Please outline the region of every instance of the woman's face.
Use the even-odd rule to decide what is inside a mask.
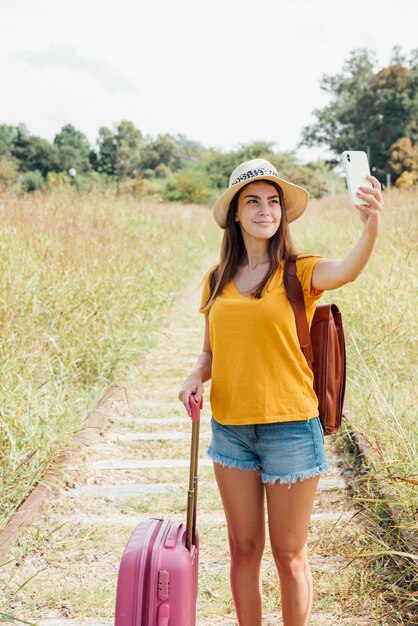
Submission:
[[[280,225],[282,214],[279,195],[277,189],[266,181],[257,181],[246,186],[239,196],[237,205],[237,209],[235,219],[240,225],[244,239],[246,235],[256,239],[267,240],[271,238],[277,231]]]

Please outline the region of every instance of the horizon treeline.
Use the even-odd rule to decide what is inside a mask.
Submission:
[[[231,171],[242,161],[259,157],[266,158],[276,166],[280,176],[308,188],[314,198],[344,189],[344,182],[334,170],[339,161],[339,154],[346,149],[367,151],[373,174],[384,183],[389,180],[400,188],[418,184],[418,49],[412,52],[408,60],[396,46],[389,66],[379,69],[374,53],[367,50],[355,50],[344,64],[342,72],[333,76],[324,75],[319,86],[330,95],[330,104],[313,112],[314,122],[303,129],[299,146],[325,146],[333,155],[331,159],[302,164],[293,152],[277,152],[273,141],[257,141],[242,145],[230,152],[209,148],[183,135],[161,134],[156,137],[146,136],[130,120],[122,120],[111,128],[104,126],[99,129],[96,141],[92,146],[85,135],[71,124],[65,124],[51,142],[31,134],[24,124],[14,126],[0,123],[0,189],[27,192],[67,185],[86,190],[115,188],[119,192],[130,192],[155,199],[206,204],[227,186]]]
[[[31,134],[24,124],[16,126],[0,124],[0,187],[26,192],[45,188],[49,189],[62,185],[71,184],[81,189],[107,189],[112,186],[119,192],[131,192],[161,200],[188,202],[206,204],[219,191],[228,185],[230,173],[239,162],[255,158],[267,158],[276,166],[281,176],[309,188],[313,197],[319,197],[342,186],[340,177],[333,172],[332,167],[323,161],[305,164],[300,163],[293,152],[276,152],[271,142],[259,141],[242,145],[236,150],[225,152],[212,148],[206,148],[198,142],[181,135],[162,134],[154,138],[146,136],[130,120],[124,120],[110,128],[101,126],[94,146],[90,145],[87,136],[70,124],[65,125],[55,136],[52,142]]]

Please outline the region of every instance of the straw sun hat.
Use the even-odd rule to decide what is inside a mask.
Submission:
[[[279,184],[283,191],[285,202],[285,208],[288,222],[292,222],[300,217],[306,209],[309,198],[309,194],[307,190],[299,186],[280,178],[277,171],[273,165],[266,160],[258,158],[244,162],[237,167],[232,173],[230,177],[228,189],[222,194],[216,202],[213,209],[213,215],[216,222],[223,230],[226,226],[226,220],[228,211],[232,200],[242,187],[252,182],[263,180],[275,182]]]

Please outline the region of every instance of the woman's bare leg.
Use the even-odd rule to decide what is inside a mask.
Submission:
[[[318,476],[288,485],[276,483],[272,486],[266,486],[269,528],[271,545],[280,580],[282,611],[284,626],[308,626],[312,607],[313,591],[312,579],[307,558],[307,540],[311,513],[315,494],[319,480]]]
[[[230,580],[239,626],[262,626],[262,597],[260,573],[261,561],[265,543],[264,487],[257,470],[245,470],[233,469],[214,463],[215,474],[222,500],[227,521],[231,560]]]

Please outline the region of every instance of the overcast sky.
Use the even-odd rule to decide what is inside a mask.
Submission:
[[[99,127],[130,119],[144,134],[181,133],[206,145],[227,149],[255,140],[275,141],[277,150],[292,150],[296,148],[303,126],[312,121],[312,109],[327,104],[327,96],[319,88],[320,76],[340,71],[351,50],[365,47],[375,51],[381,66],[388,65],[393,46],[400,45],[407,54],[418,45],[418,0],[285,0],[121,0],[110,2],[105,0],[0,0],[0,123],[25,123],[31,132],[51,140],[64,124],[71,123],[86,134],[91,142],[95,141]],[[302,149],[297,153],[302,160],[317,156],[321,152]]]

